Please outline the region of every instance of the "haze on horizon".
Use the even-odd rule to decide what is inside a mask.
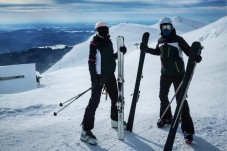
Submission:
[[[35,23],[94,23],[101,20],[111,23],[130,22],[157,22],[161,18],[165,16],[170,17],[181,16],[185,17],[209,22],[213,22],[217,20],[222,17],[226,16],[227,13],[226,0],[167,0],[163,1],[157,0],[143,0],[139,1],[135,0],[70,0],[15,0],[11,1],[7,0],[0,0],[0,12],[1,24],[12,24]]]

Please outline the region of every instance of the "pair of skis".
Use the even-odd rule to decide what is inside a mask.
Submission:
[[[124,54],[120,51],[120,47],[124,46],[124,39],[122,36],[118,36],[117,38],[118,56],[118,100],[117,104],[118,110],[118,139],[124,139],[124,63]],[[139,65],[138,69],[137,76],[133,98],[131,108],[127,125],[126,130],[130,131],[131,132],[132,130],[135,112],[136,106],[139,96],[139,91],[140,81],[142,76],[142,72],[144,60],[146,52],[146,50],[141,50],[140,54]],[[143,34],[141,46],[142,45],[147,46],[148,41],[149,37],[149,33],[147,32],[146,32]]]
[[[172,149],[176,133],[179,122],[180,116],[184,102],[185,101],[188,89],[193,76],[196,65],[196,56],[200,55],[203,48],[200,42],[193,42],[191,48],[184,78],[181,84],[180,92],[179,97],[173,120],[164,149],[164,151],[171,151]],[[136,81],[133,96],[132,102],[126,129],[127,130],[131,132],[132,131],[135,113],[136,108],[136,104],[139,98],[139,92],[140,94],[139,88],[142,75],[142,71],[146,52],[147,51],[142,48],[147,48],[142,46],[147,46],[149,38],[149,34],[150,33],[146,32],[143,34],[141,46],[142,44],[140,55],[139,63]],[[124,136],[124,104],[123,85],[124,81],[123,74],[123,67],[122,63],[123,59],[122,59],[123,53],[119,52],[120,46],[121,46],[125,45],[122,43],[118,45],[118,59],[119,66],[118,75],[119,100],[118,101],[118,120],[119,120],[118,124],[120,124],[118,130],[118,138],[123,140]],[[121,37],[122,41],[118,39],[118,42],[123,41],[123,37]]]
[[[117,79],[118,85],[118,99],[117,103],[118,115],[118,139],[123,140],[124,138],[124,54],[120,50],[121,47],[124,46],[124,37],[122,36],[118,36],[117,38],[118,62],[118,81]]]

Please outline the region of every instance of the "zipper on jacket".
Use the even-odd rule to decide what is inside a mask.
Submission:
[[[180,72],[176,61],[175,64],[175,65],[178,72]]]
[[[169,59],[170,50],[170,46],[168,49],[168,57]]]

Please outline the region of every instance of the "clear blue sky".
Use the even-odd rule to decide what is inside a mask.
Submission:
[[[227,0],[0,0],[0,16],[1,20],[0,24],[28,23],[76,23],[83,22],[94,23],[98,21],[105,21],[109,23],[130,22],[142,22],[153,23],[158,21],[162,17],[166,16],[171,18],[175,16],[180,16],[204,21],[211,22],[215,21],[222,17],[227,15]]]

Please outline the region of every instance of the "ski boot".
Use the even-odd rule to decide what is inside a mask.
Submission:
[[[164,126],[172,123],[172,118],[168,118],[170,119],[159,119],[157,123],[157,127],[160,128],[164,127]]]
[[[111,127],[114,128],[118,128],[118,121],[111,120]],[[124,120],[124,128],[125,130],[127,125],[125,121]]]
[[[193,134],[189,133],[185,131],[184,134],[185,143],[187,144],[191,144],[193,140]]]
[[[96,145],[97,143],[97,139],[90,130],[86,131],[82,130],[80,139],[85,142],[87,142],[92,145]]]

